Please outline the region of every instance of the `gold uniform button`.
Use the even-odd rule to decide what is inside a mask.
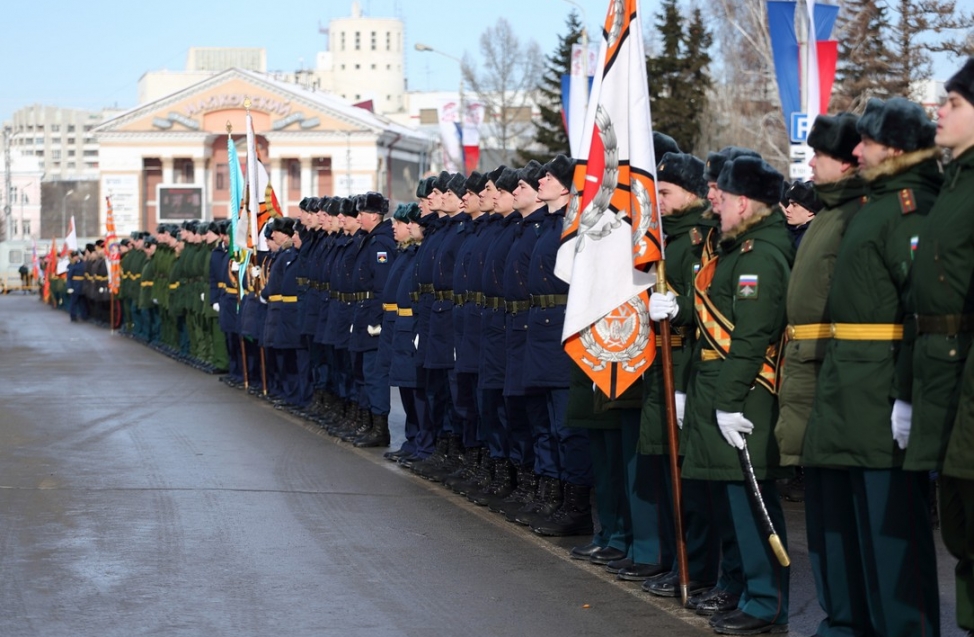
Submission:
[[[953,349],[949,351],[949,356],[953,357],[956,356],[957,352],[955,349]]]

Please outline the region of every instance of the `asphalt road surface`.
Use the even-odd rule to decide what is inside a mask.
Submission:
[[[640,591],[638,584],[619,582],[599,567],[568,559],[567,548],[589,538],[544,539],[382,459],[382,450],[356,450],[327,436],[319,429],[126,338],[90,325],[69,323],[67,315],[42,306],[34,297],[2,296],[0,308],[0,637],[183,635],[231,636],[541,636],[708,635],[706,620]],[[787,512],[793,564],[791,635],[811,635],[820,617],[809,572],[801,505],[789,505]],[[952,561],[941,548],[940,579],[944,635],[962,635],[954,626]],[[402,414],[394,411],[391,420],[401,439]]]

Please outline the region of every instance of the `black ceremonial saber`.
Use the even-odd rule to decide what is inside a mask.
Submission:
[[[746,439],[743,447],[737,450],[740,463],[747,487],[747,491],[754,515],[758,518],[759,524],[780,564],[784,567],[790,566],[790,559],[778,535],[775,530],[760,491],[749,454]]]

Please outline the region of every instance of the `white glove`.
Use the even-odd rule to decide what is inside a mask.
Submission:
[[[354,325],[350,325],[350,333],[354,333]]]
[[[665,319],[675,319],[679,312],[679,308],[676,302],[676,295],[669,290],[666,294],[654,293],[650,296],[649,307],[650,318],[654,321],[661,321]]]
[[[378,336],[381,332],[381,325],[373,326],[369,325],[371,326],[367,326],[367,331],[370,336]]]
[[[418,351],[419,339],[419,335],[417,334],[414,339],[414,346]]]
[[[158,300],[154,298],[152,300],[153,304],[158,305]]]
[[[239,263],[235,261],[232,261],[230,267],[231,271],[234,272],[238,272],[240,267]]]
[[[205,293],[201,293],[200,296],[202,302],[205,302]]]
[[[67,292],[69,294],[73,294],[75,291],[72,289],[68,289]]]
[[[220,304],[218,303],[213,303],[212,306],[213,311],[218,312],[219,312],[220,308]]]
[[[678,427],[682,429],[684,421],[686,399],[686,395],[684,392],[676,391],[674,395],[676,411],[676,418]]]
[[[262,295],[258,295],[260,302],[266,305],[268,302]]]
[[[98,290],[99,293],[103,293],[105,292],[105,288],[104,287],[100,287]]]
[[[745,443],[742,434],[750,434],[753,430],[754,424],[744,417],[743,413],[739,412],[734,413],[717,410],[716,415],[718,426],[726,442],[730,445],[739,449],[744,449]]]
[[[912,404],[901,400],[896,400],[894,403],[891,418],[891,424],[892,436],[901,450],[907,449],[911,429],[912,411]]]
[[[257,266],[252,266],[250,269],[250,274],[252,278],[259,278],[261,274],[260,268]]]

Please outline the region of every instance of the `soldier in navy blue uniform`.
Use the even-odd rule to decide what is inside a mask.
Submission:
[[[290,256],[291,247],[290,237],[281,232],[280,218],[272,218],[264,227],[264,236],[270,252],[262,267],[264,285],[257,298],[263,308],[262,344],[265,353],[264,360],[267,382],[267,398],[280,405],[284,399],[283,378],[281,374],[281,356],[278,350],[277,340],[279,332],[281,305],[281,290],[282,278],[279,263],[282,256],[282,244],[286,241]]]
[[[67,271],[67,292],[69,295],[69,312],[71,321],[76,322],[83,319],[82,308],[82,297],[85,278],[84,274],[85,270],[85,265],[77,251],[72,251],[70,255],[70,264]]]
[[[403,467],[412,470],[423,461],[433,458],[437,449],[434,429],[429,417],[424,374],[422,367],[424,353],[420,339],[422,313],[420,308],[425,304],[426,325],[428,322],[428,311],[431,300],[422,298],[419,281],[418,264],[427,247],[427,238],[439,224],[439,214],[432,209],[431,200],[438,177],[429,177],[419,183],[416,193],[419,216],[410,215],[410,235],[414,243],[415,253],[412,257],[413,262],[400,280],[397,292],[398,315],[394,343],[394,355],[389,382],[400,387],[412,388],[416,414],[416,429],[409,452],[400,456],[396,461]],[[439,460],[445,459],[445,446],[448,441],[441,441]],[[411,361],[416,367],[411,371],[407,368]]]
[[[527,273],[527,289],[530,295],[527,325],[527,344],[523,361],[523,383],[528,392],[527,400],[531,414],[545,406],[549,419],[549,431],[540,433],[542,444],[536,447],[536,455],[547,449],[543,443],[546,437],[552,441],[551,450],[563,487],[563,502],[557,510],[545,516],[547,507],[541,507],[531,526],[536,533],[547,535],[579,535],[592,533],[592,515],[589,501],[593,477],[588,435],[584,430],[566,427],[566,411],[569,394],[571,361],[561,343],[569,285],[554,275],[554,268],[569,198],[574,162],[561,154],[544,166],[544,175],[539,181],[538,198],[546,204],[547,211],[540,234],[532,252]],[[549,467],[541,464],[541,475],[548,475]]]
[[[482,461],[487,455],[483,439],[479,437],[479,394],[477,377],[480,357],[480,309],[474,300],[472,290],[481,288],[482,265],[487,246],[482,240],[492,208],[492,202],[486,212],[481,205],[480,196],[486,184],[487,176],[475,171],[467,179],[462,199],[464,210],[471,218],[471,228],[458,251],[453,273],[453,297],[454,347],[456,354],[454,404],[459,421],[464,453],[462,466],[444,480],[445,484],[461,494],[466,492],[463,486],[478,470],[488,465]]]
[[[514,465],[533,464],[533,452],[530,445],[508,445],[508,417],[503,391],[507,365],[504,278],[508,254],[514,242],[522,216],[514,208],[513,192],[518,184],[517,171],[502,165],[487,175],[488,180],[483,191],[483,207],[489,207],[492,211],[489,231],[480,269],[482,273],[478,283],[474,284],[476,301],[480,311],[480,362],[478,366],[478,389],[480,393],[480,414],[482,434],[487,446],[487,456],[481,463],[481,470],[465,485],[460,485],[471,500],[493,496],[486,490],[495,488],[493,481],[495,474],[502,481],[512,461]],[[495,511],[501,509],[487,502]],[[530,454],[526,459],[521,455],[525,453]],[[518,483],[527,485],[527,480]]]
[[[331,275],[333,271],[333,262],[338,251],[339,242],[344,240],[344,234],[338,222],[338,213],[340,206],[340,197],[320,198],[317,205],[325,236],[322,251],[311,278],[317,278],[319,291],[319,303],[318,318],[315,328],[314,343],[321,348],[321,358],[317,371],[317,387],[324,393],[323,406],[319,411],[318,423],[325,427],[334,426],[344,418],[345,404],[337,382],[337,375],[335,369],[335,350],[329,339],[328,321],[331,304],[336,301],[332,299],[331,288]]]
[[[453,438],[445,429],[445,409],[451,402],[447,374],[435,369],[431,376],[427,367],[428,350],[437,345],[430,342],[430,326],[435,298],[434,276],[440,248],[447,237],[450,218],[443,210],[443,201],[452,174],[443,170],[434,180],[428,192],[426,204],[431,213],[423,217],[424,229],[424,241],[417,254],[416,276],[418,299],[416,307],[417,357],[422,368],[420,372],[427,406],[420,424],[420,439],[435,439],[435,449],[430,456],[412,466],[414,472],[424,477],[442,472],[446,464],[459,455],[459,438]]]
[[[513,246],[507,258],[504,280],[506,311],[506,330],[508,363],[504,386],[504,395],[509,425],[508,432],[510,443],[532,447],[535,473],[538,477],[535,493],[517,510],[505,510],[508,518],[523,524],[531,522],[531,517],[543,507],[545,515],[553,512],[561,505],[562,489],[555,440],[550,434],[550,420],[543,395],[536,392],[529,394],[523,382],[523,366],[527,342],[527,331],[530,297],[527,286],[531,255],[544,227],[548,207],[538,199],[538,188],[545,171],[543,165],[533,160],[518,171],[518,185],[514,192],[514,205],[523,217]],[[504,471],[503,489],[508,490],[507,477],[514,469]]]
[[[314,341],[321,306],[319,277],[321,256],[326,246],[325,241],[326,234],[323,228],[323,220],[328,216],[319,214],[320,198],[307,198],[303,200],[303,223],[307,237],[303,242],[299,258],[303,260],[304,279],[299,280],[299,321],[303,345],[310,355],[307,373],[300,380],[307,384],[313,399],[304,416],[315,421],[321,409],[324,395],[319,386],[318,379],[318,371],[322,361],[323,347]]]
[[[416,204],[400,204],[392,216],[393,238],[396,242],[397,255],[391,266],[381,296],[383,319],[376,365],[377,374],[386,378],[390,387],[397,386],[405,417],[404,426],[404,441],[400,449],[387,451],[383,457],[392,461],[415,453],[415,442],[418,429],[418,414],[416,408],[416,375],[415,348],[413,340],[412,303],[409,294],[412,288],[412,272],[415,261],[417,243],[410,234],[411,223],[419,219],[420,211]]]
[[[330,280],[332,301],[329,306],[328,327],[328,342],[333,345],[335,351],[333,368],[340,394],[346,402],[346,417],[340,422],[334,423],[329,432],[343,439],[352,439],[352,435],[362,422],[368,419],[368,410],[362,405],[361,386],[356,387],[352,373],[353,365],[349,349],[354,303],[354,290],[352,286],[352,270],[358,249],[366,234],[361,228],[353,198],[340,198],[338,202],[338,220],[346,236],[333,263]]]
[[[211,275],[216,267],[220,292],[218,297],[219,311],[219,328],[225,334],[229,363],[228,373],[220,380],[232,387],[242,387],[244,380],[244,353],[240,331],[240,317],[239,310],[241,298],[239,284],[241,279],[239,263],[228,250],[223,250],[220,263],[211,265]],[[227,244],[229,239],[229,220],[225,220],[221,225],[221,241]],[[256,384],[257,379],[248,375],[247,384]]]
[[[361,386],[360,403],[368,412],[357,430],[358,437],[353,440],[354,445],[360,447],[388,446],[390,442],[388,419],[390,408],[390,392],[387,374],[381,373],[376,363],[383,320],[382,298],[389,272],[396,255],[396,243],[393,238],[392,221],[385,218],[389,205],[388,200],[378,192],[368,192],[354,198],[359,223],[366,234],[359,245],[352,269],[352,289],[355,297],[349,350],[355,361],[356,384]]]

